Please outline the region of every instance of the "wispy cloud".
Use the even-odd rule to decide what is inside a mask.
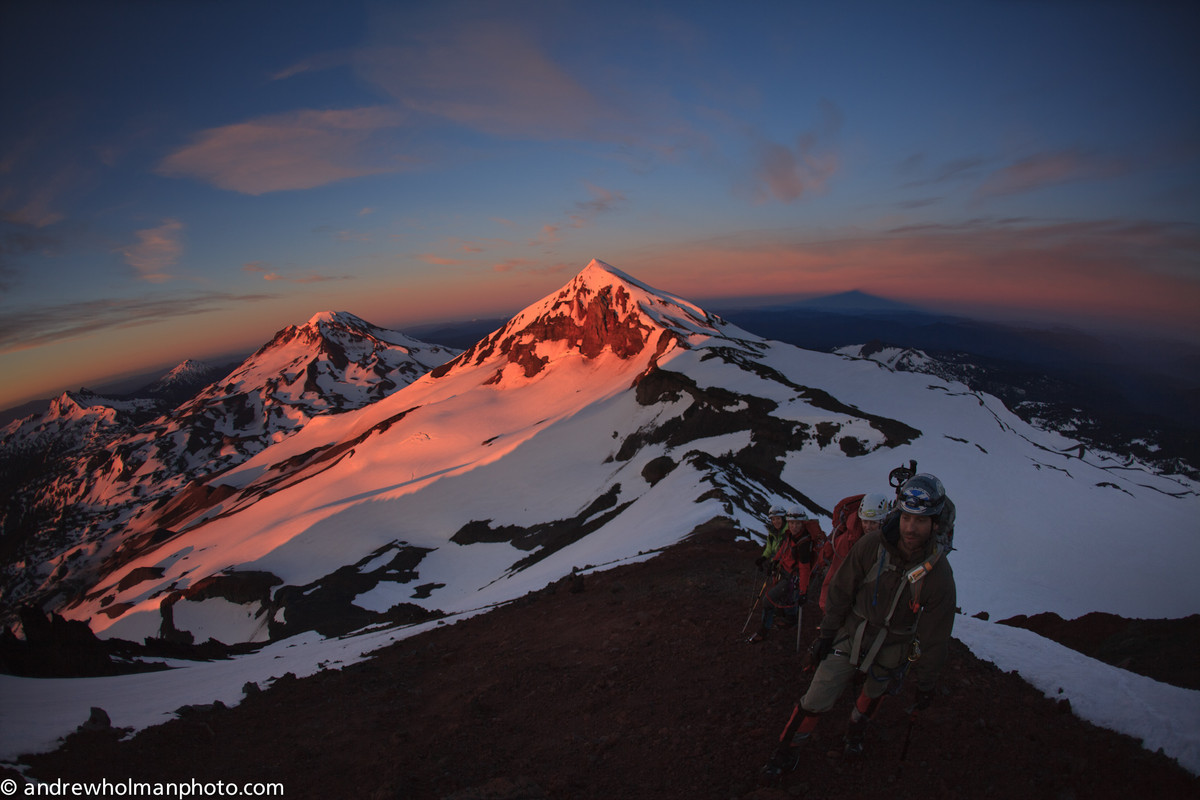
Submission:
[[[542,226],[538,236],[528,241],[527,244],[532,247],[542,246],[557,243],[560,239],[560,225],[546,223]]]
[[[169,268],[174,265],[183,252],[181,238],[184,226],[179,220],[168,219],[156,227],[135,232],[138,242],[119,251],[141,279],[155,283],[160,283],[170,279]]]
[[[146,298],[120,298],[100,299],[27,309],[7,309],[0,316],[0,353],[7,353],[82,337],[89,337],[106,330],[122,329],[175,320],[179,317],[219,311],[234,305],[272,299],[273,295],[263,294],[206,293],[181,296]]]
[[[556,275],[579,269],[578,264],[572,264],[564,262],[547,263],[537,259],[514,257],[495,263],[492,267],[493,271],[504,273],[516,271],[538,275]]]
[[[626,205],[628,201],[624,194],[618,191],[613,191],[588,183],[584,184],[593,197],[589,200],[579,202],[575,204],[581,213],[570,216],[575,227],[582,227],[591,222],[593,218],[599,215],[615,211]]]
[[[353,59],[353,50],[342,50],[326,51],[302,60],[283,69],[270,76],[273,81],[285,80],[289,78],[308,73],[322,71],[351,64]]]
[[[0,219],[13,224],[38,228],[44,228],[62,221],[67,217],[65,207],[87,189],[95,178],[87,158],[79,147],[63,146],[65,136],[78,125],[79,110],[69,103],[47,102],[34,109],[6,109],[16,112],[0,138],[0,213]]]
[[[1025,193],[1049,186],[1083,180],[1089,180],[1113,177],[1127,172],[1131,166],[1121,160],[1092,154],[1076,148],[1041,153],[1022,159],[992,173],[978,189],[977,195],[982,198]]]
[[[426,253],[417,255],[418,259],[426,263],[437,266],[454,266],[466,264],[467,262],[461,259],[452,258],[440,256],[432,253]]]
[[[244,272],[261,275],[263,280],[273,282],[277,281],[290,283],[303,284],[345,280],[352,280],[354,276],[334,275],[324,275],[313,273],[297,275],[282,274],[274,269],[268,262],[257,261],[244,264],[242,268]]]
[[[981,156],[967,156],[953,159],[939,163],[931,167],[926,166],[927,156],[923,153],[910,156],[901,163],[898,171],[905,176],[912,176],[903,185],[910,188],[945,184],[960,181],[978,180],[987,168],[988,164],[987,159]]]
[[[15,186],[0,188],[0,218],[7,222],[37,228],[47,227],[63,220],[65,216],[57,207],[59,197],[66,182],[61,173],[59,178],[52,176],[23,196],[19,196]]]
[[[625,134],[617,135],[623,115],[600,98],[547,53],[529,30],[504,21],[472,20],[434,34],[416,38],[405,37],[400,19],[387,37],[359,52],[356,62],[363,77],[392,96],[405,108],[493,134],[541,140],[564,138],[627,138]]]
[[[519,269],[531,268],[540,263],[532,259],[524,258],[510,258],[494,264],[492,268],[495,272],[510,272]]]
[[[836,138],[841,126],[841,113],[832,102],[825,101],[820,104],[818,123],[814,129],[798,135],[793,146],[759,138],[755,144],[753,176],[756,199],[763,201],[772,199],[787,203],[796,201],[807,193],[824,191],[829,180],[839,169],[839,159],[832,147],[832,140]]]
[[[0,233],[0,289],[6,290],[10,289],[19,273],[15,263],[25,256],[35,253],[56,253],[62,248],[61,236],[23,226],[5,226]]]
[[[251,195],[258,195],[278,191],[308,189],[351,178],[400,171],[412,161],[374,140],[379,133],[404,125],[404,116],[393,109],[377,106],[342,110],[305,110],[269,116],[203,131],[188,145],[168,156],[158,165],[158,173],[168,176],[199,179],[221,188]]]

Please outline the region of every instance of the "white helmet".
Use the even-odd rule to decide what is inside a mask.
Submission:
[[[797,520],[802,520],[807,519],[807,513],[805,509],[798,505],[796,505],[789,508],[787,514],[787,519],[790,520],[796,519]]]
[[[784,517],[786,512],[782,506],[778,505],[772,505],[769,510],[768,517]]]
[[[859,519],[864,522],[882,522],[889,512],[891,503],[887,495],[880,493],[873,493],[865,496],[861,502],[858,512]]]

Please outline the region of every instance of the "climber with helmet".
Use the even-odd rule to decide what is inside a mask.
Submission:
[[[954,577],[947,558],[955,509],[939,479],[923,472],[910,478],[898,489],[896,505],[887,516],[880,531],[864,535],[852,548],[830,584],[826,612],[810,654],[815,671],[807,690],[793,710],[764,773],[774,775],[795,768],[802,745],[816,727],[821,715],[829,710],[858,673],[866,674],[862,690],[856,699],[845,737],[845,753],[850,756],[861,755],[866,728],[892,681],[901,682],[911,663],[917,685],[914,712],[927,708],[933,699],[937,676],[945,663],[954,622],[956,595]]]
[[[751,637],[750,642],[760,642],[767,637],[775,621],[776,610],[782,610],[782,624],[796,624],[800,607],[807,601],[807,590],[814,559],[824,542],[824,534],[817,521],[808,519],[806,510],[799,506],[793,506],[786,514],[787,525],[786,534],[771,557],[770,570],[777,580],[767,593],[763,607],[761,628]]]
[[[821,562],[828,565],[825,573],[819,598],[819,605],[822,612],[826,610],[828,591],[834,574],[852,547],[864,534],[878,531],[891,508],[891,500],[887,494],[873,493],[864,495],[853,495],[838,502],[833,513],[833,529],[821,552]]]
[[[772,561],[779,547],[785,536],[786,512],[781,505],[772,505],[768,512],[767,534],[763,551],[755,560],[756,568],[762,573]]]

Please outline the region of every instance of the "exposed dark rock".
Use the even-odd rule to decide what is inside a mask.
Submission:
[[[112,727],[111,720],[106,711],[102,708],[92,706],[88,720],[83,723],[79,728],[80,731],[94,731],[107,730]]]
[[[671,457],[665,455],[651,460],[644,466],[641,475],[652,486],[656,484],[676,468],[677,464]]]
[[[1055,613],[1045,612],[1031,616],[1020,615],[998,622],[1028,629],[1106,663],[1167,683],[1185,688],[1200,690],[1200,679],[1194,658],[1181,659],[1177,656],[1181,648],[1194,654],[1200,652],[1200,613],[1180,619],[1128,619],[1101,612],[1093,612],[1073,620],[1065,620]]]
[[[508,542],[521,550],[532,551],[530,555],[519,560],[509,568],[514,571],[520,570],[577,541],[601,527],[627,507],[629,503],[617,505],[620,492],[620,484],[615,484],[606,493],[595,500],[577,516],[528,527],[516,526],[504,526],[493,528],[490,520],[469,522],[453,535],[450,541],[459,544],[469,544],[479,542]]]
[[[366,661],[300,679],[286,675],[231,709],[198,711],[121,741],[115,736],[72,737],[56,752],[21,759],[28,777],[47,782],[96,780],[282,782],[290,799],[341,797],[351,781],[357,796],[425,800],[478,797],[617,798],[716,798],[738,800],[901,798],[993,798],[1125,800],[1130,797],[1179,798],[1200,796],[1200,779],[1131,738],[1081,722],[1056,698],[1048,698],[1016,676],[978,659],[954,639],[935,703],[908,727],[912,685],[882,704],[867,734],[867,757],[852,764],[838,755],[854,695],[848,691],[819,724],[800,767],[773,786],[760,786],[759,775],[805,683],[793,631],[750,646],[737,635],[756,589],[758,544],[736,540],[727,526],[711,525],[652,559],[586,575],[587,591],[572,594],[566,582],[490,612],[400,641]],[[815,599],[801,622],[805,643],[816,633]],[[1174,655],[1196,673],[1200,666],[1182,646]]]
[[[414,603],[399,603],[382,612],[365,609],[353,604],[356,597],[375,588],[382,582],[407,584],[419,577],[418,567],[420,562],[431,550],[401,542],[395,542],[374,552],[355,564],[342,567],[306,586],[284,586],[275,591],[271,602],[269,630],[273,640],[308,630],[314,630],[326,636],[341,635],[368,625],[381,623],[408,624],[438,617],[441,613],[428,610]],[[390,549],[396,552],[389,561],[367,572],[362,571]],[[428,584],[413,591],[413,598],[427,597],[436,585]]]
[[[38,609],[26,606],[19,613],[25,639],[18,639],[7,629],[0,633],[0,672],[17,675],[45,677],[78,677],[112,675],[122,671],[112,662],[108,646],[96,637],[85,622],[65,619],[57,614],[46,615]]]

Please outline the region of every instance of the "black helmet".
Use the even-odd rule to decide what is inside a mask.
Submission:
[[[899,489],[897,506],[902,512],[923,516],[936,516],[940,514],[946,502],[946,494],[942,482],[936,477],[927,473],[920,473],[908,479]]]

